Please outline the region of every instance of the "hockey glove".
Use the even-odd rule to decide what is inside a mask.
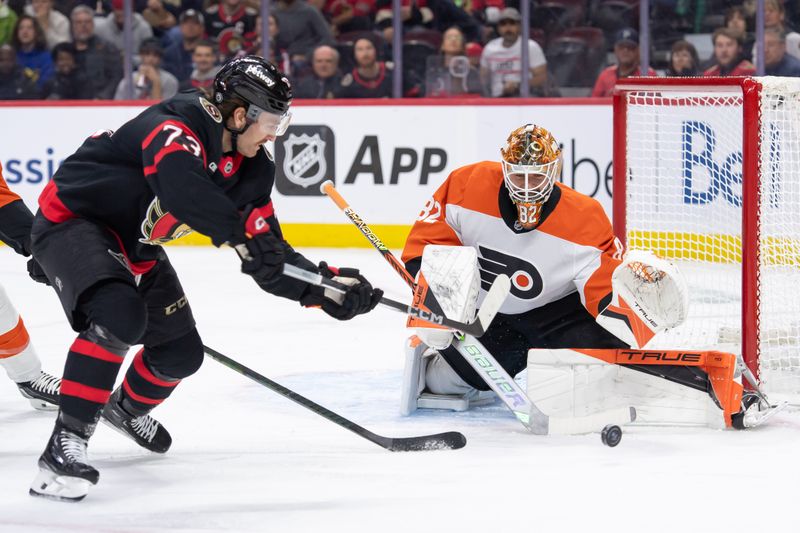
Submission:
[[[349,320],[357,315],[369,312],[378,304],[383,294],[382,290],[373,288],[369,282],[360,274],[358,269],[348,268],[336,269],[328,266],[325,262],[321,262],[319,266],[320,274],[326,277],[349,286],[347,292],[343,294],[316,286],[309,286],[308,292],[299,302],[305,306],[320,306],[325,313],[339,320]]]
[[[45,273],[37,261],[33,257],[27,261],[27,269],[30,277],[35,281],[49,286],[51,285],[49,280]]]
[[[243,214],[245,234],[249,237],[244,243],[234,246],[242,261],[242,272],[253,277],[259,285],[273,278],[281,273],[286,259],[287,245],[271,231],[270,227],[265,218],[268,214],[263,212],[261,208],[248,207]]]
[[[286,248],[283,242],[276,237],[271,231],[253,236],[244,243],[235,247],[242,260],[241,272],[251,276],[259,284],[268,281],[281,273],[285,262],[286,256],[285,252]]]

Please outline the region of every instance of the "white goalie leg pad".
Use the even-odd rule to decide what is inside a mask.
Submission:
[[[722,411],[706,393],[622,366],[609,363],[569,349],[548,350],[544,349],[531,349],[528,355],[527,380],[527,394],[543,413],[553,417],[583,417],[610,410],[631,406],[636,409],[636,419],[633,425],[660,425],[725,427]]]
[[[422,343],[418,337],[413,336],[406,341],[406,358],[401,393],[400,414],[407,417],[419,408],[465,411],[472,407],[492,403],[496,397],[492,391],[478,391],[462,380],[454,370],[450,367],[439,353]]]
[[[480,286],[480,278],[476,251],[473,247],[459,246],[428,245],[424,248],[420,271],[417,277],[417,282],[426,283],[431,293],[447,318],[463,322],[471,322],[475,317]],[[444,349],[451,343],[453,330],[448,328],[434,327],[423,324],[417,324],[417,335],[430,347],[437,349]]]
[[[0,337],[11,334],[13,330],[18,329],[13,338],[9,340],[7,346],[0,343],[0,364],[5,370],[11,380],[17,383],[32,381],[41,374],[41,363],[33,347],[27,339],[27,333],[24,329],[24,325],[20,323],[20,317],[3,288],[0,284]],[[24,343],[20,342],[20,338],[26,339]]]
[[[680,325],[685,320],[688,310],[688,288],[684,277],[675,265],[657,257],[649,251],[639,250],[631,250],[626,255],[622,263],[617,267],[612,275],[612,286],[613,294],[611,303],[597,315],[596,320],[600,325],[633,348],[642,348],[660,331]]]
[[[401,390],[400,413],[403,416],[407,416],[416,411],[418,406],[417,402],[421,393],[425,386],[425,371],[427,364],[427,358],[423,357],[424,353],[430,350],[426,345],[422,343],[418,337],[412,336],[405,341],[405,363]]]

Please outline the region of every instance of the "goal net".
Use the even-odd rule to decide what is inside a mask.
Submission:
[[[742,355],[767,392],[795,401],[800,400],[800,79],[761,77],[757,78],[643,78],[622,80],[614,97],[614,231],[629,249],[646,249],[675,262],[687,277],[691,305],[685,324],[657,335],[649,346],[660,348],[721,349]]]

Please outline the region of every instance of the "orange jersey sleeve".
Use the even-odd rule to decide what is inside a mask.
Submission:
[[[456,226],[454,228],[452,217],[448,215],[448,206],[455,205],[500,217],[497,196],[502,176],[499,163],[489,162],[481,162],[455,169],[424,206],[411,230],[402,255],[402,260],[406,262],[422,256],[424,247],[429,244],[460,246],[464,244]]]
[[[0,208],[12,202],[21,199],[18,195],[10,190],[3,176],[2,165],[0,165]]]
[[[581,194],[560,183],[562,194],[560,207],[565,208],[562,212],[569,213],[569,217],[548,217],[537,230],[568,240],[582,246],[594,248],[600,251],[599,260],[593,259],[584,265],[578,265],[575,284],[580,292],[585,307],[595,318],[601,310],[599,304],[612,294],[611,278],[614,271],[622,260],[622,245],[614,236],[610,221],[603,208],[596,200]]]

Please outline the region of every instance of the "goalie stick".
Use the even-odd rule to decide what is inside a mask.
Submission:
[[[379,446],[392,452],[411,451],[424,451],[463,448],[466,444],[466,439],[464,435],[458,432],[448,432],[414,437],[396,438],[378,435],[324,407],[264,376],[211,348],[204,346],[204,351],[206,355],[225,366],[263,386],[295,402],[342,427]]]
[[[607,424],[626,424],[635,420],[635,409],[630,406],[606,411],[583,417],[557,418],[546,415],[530,400],[526,394],[483,346],[468,331],[466,336],[456,336],[453,345],[528,430],[538,435],[588,433],[601,430]],[[413,290],[416,286],[414,278],[369,227],[363,219],[347,202],[335,188],[333,182],[329,181],[322,182],[321,191],[328,195]],[[504,275],[508,288],[502,299],[484,300],[481,311],[488,305],[493,317],[499,310],[510,288],[510,281]],[[499,275],[494,285],[501,279]]]
[[[474,321],[467,323],[456,321],[430,311],[411,306],[385,297],[380,298],[380,304],[428,322],[452,328],[476,336],[481,336],[487,329],[506,297],[510,289],[510,279],[505,275],[499,275],[491,287]],[[287,276],[319,286],[331,289],[340,293],[344,293],[349,289],[347,285],[300,268],[290,264],[284,264],[283,273]]]
[[[565,434],[580,434],[600,431],[608,424],[623,425],[634,421],[637,413],[633,407],[624,407],[611,409],[585,416],[575,417],[552,417],[542,412],[515,381],[478,340],[466,335],[463,339],[455,339],[452,345],[467,361],[527,429],[536,435]]]

